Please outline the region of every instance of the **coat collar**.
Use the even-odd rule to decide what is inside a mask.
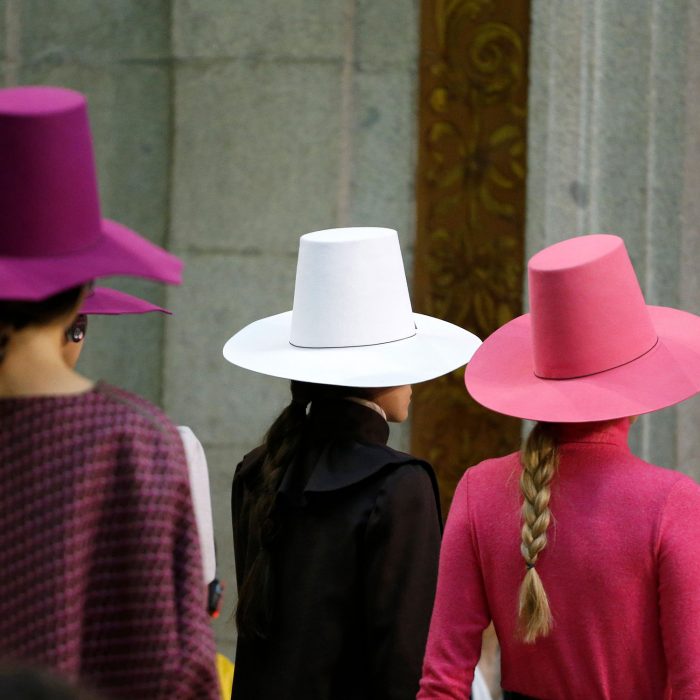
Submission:
[[[375,444],[386,445],[388,440],[390,431],[388,423],[379,413],[368,406],[344,399],[314,401],[309,412],[307,427],[310,435],[316,438],[350,440],[368,444]]]
[[[410,457],[397,452],[386,446],[389,435],[389,425],[374,409],[342,399],[317,401],[312,404],[307,421],[304,448],[300,459],[288,469],[280,485],[279,492],[291,503],[298,505],[305,503],[308,495],[337,491],[369,478],[389,465],[410,461]]]
[[[308,415],[299,459],[287,469],[278,489],[278,497],[289,505],[298,507],[306,505],[310,498],[336,492],[359,483],[385,470],[405,464],[417,464],[426,470],[432,482],[437,508],[440,513],[439,489],[433,469],[427,462],[388,447],[389,425],[375,410],[359,404],[343,400],[325,400],[315,402]],[[236,472],[235,479],[256,479],[262,458],[262,448],[258,447],[246,456]]]
[[[575,443],[591,443],[617,445],[624,448],[628,448],[628,437],[630,426],[630,419],[626,417],[620,419],[583,423],[561,423],[556,425],[556,436],[560,444]]]
[[[381,446],[392,452],[386,445],[389,435],[389,425],[377,412],[366,406],[342,399],[315,401],[310,408],[305,428],[303,451],[307,452],[318,446],[326,446],[330,443],[338,443],[346,445],[352,443]],[[240,479],[254,478],[263,454],[262,444],[246,455],[236,471],[235,478]],[[286,489],[290,487],[288,474],[294,470],[290,467],[281,485]]]

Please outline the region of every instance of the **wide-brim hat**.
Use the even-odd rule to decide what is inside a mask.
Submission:
[[[358,387],[382,387],[417,383],[443,375],[467,363],[481,341],[473,334],[453,324],[412,311],[397,233],[393,229],[360,227],[332,229],[310,233],[301,237],[295,287],[293,310],[254,322],[231,337],[224,347],[224,357],[233,364],[268,375],[316,383]]]
[[[119,315],[142,314],[153,312],[161,312],[167,314],[172,314],[168,310],[141,298],[114,289],[96,286],[84,300],[79,313],[90,315]]]
[[[651,412],[683,401],[700,391],[700,317],[672,308],[646,305],[622,238],[610,235],[590,235],[570,239],[544,249],[530,260],[528,270],[531,312],[504,325],[485,340],[465,371],[465,382],[470,395],[485,407],[504,414],[532,420],[552,422],[583,422],[607,420]]]
[[[79,92],[55,87],[19,87],[0,90],[0,265],[0,299],[39,300],[96,278],[117,275],[137,276],[177,285],[182,281],[182,261],[124,226],[101,216],[86,99]]]

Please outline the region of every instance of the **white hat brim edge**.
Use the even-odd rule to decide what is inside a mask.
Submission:
[[[482,342],[478,337],[456,325],[430,316],[414,313],[417,333],[409,338],[375,345],[343,348],[301,348],[289,344],[292,311],[259,320],[248,325],[229,339],[223,349],[224,358],[233,364],[255,372],[277,377],[322,384],[361,387],[383,387],[418,383],[441,376],[467,364]]]

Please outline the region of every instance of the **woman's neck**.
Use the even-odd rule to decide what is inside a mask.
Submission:
[[[383,408],[376,403],[370,400],[358,397],[347,397],[345,399],[367,407],[373,410],[379,414],[386,422],[387,417],[385,412]]]
[[[93,388],[93,383],[67,366],[63,358],[61,350],[64,339],[64,330],[59,324],[49,326],[31,327],[12,333],[0,366],[0,396],[5,398],[38,395],[61,395],[82,393]]]

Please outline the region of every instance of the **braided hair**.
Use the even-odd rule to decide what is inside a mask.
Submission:
[[[558,467],[559,455],[551,423],[537,423],[530,433],[521,453],[522,471],[519,486],[523,495],[521,541],[521,553],[526,563],[527,570],[519,591],[518,615],[523,640],[527,643],[533,643],[537,638],[547,636],[551,630],[553,621],[547,595],[535,566],[547,543],[547,530],[551,520],[551,512],[549,506],[551,492],[550,485]]]

